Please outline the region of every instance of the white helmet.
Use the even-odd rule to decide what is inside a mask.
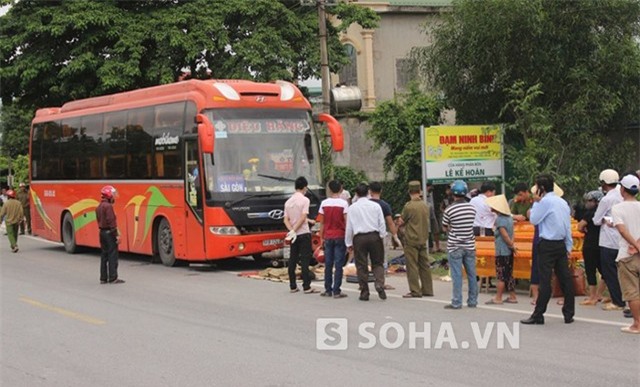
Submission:
[[[615,170],[611,169],[605,169],[600,173],[599,178],[601,184],[615,184],[619,182],[619,175]]]

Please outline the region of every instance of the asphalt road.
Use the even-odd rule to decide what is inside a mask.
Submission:
[[[397,288],[382,302],[373,291],[370,302],[358,302],[355,284],[343,286],[349,297],[338,300],[300,293],[289,294],[287,284],[239,277],[236,272],[260,268],[248,259],[226,262],[215,269],[187,267],[171,268],[149,264],[145,256],[121,255],[119,276],[128,282],[120,285],[99,285],[99,253],[95,251],[68,256],[61,246],[30,237],[20,237],[20,252],[12,255],[5,236],[0,237],[0,357],[2,386],[316,386],[344,385],[361,386],[455,386],[459,385],[492,386],[636,386],[640,384],[640,337],[621,333],[619,328],[630,323],[618,312],[607,312],[591,307],[578,307],[575,324],[565,325],[555,301],[551,301],[545,326],[520,326],[517,322],[532,311],[525,294],[520,295],[520,304],[449,311],[443,309],[450,296],[450,283],[435,281],[436,297],[408,300],[400,298],[407,290],[404,276],[389,276],[387,282]],[[317,324],[334,318],[317,332]],[[491,295],[481,294],[481,305]]]

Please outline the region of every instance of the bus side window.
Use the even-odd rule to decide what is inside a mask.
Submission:
[[[82,179],[98,179],[102,177],[102,173],[100,163],[101,144],[99,142],[99,138],[103,128],[103,114],[95,114],[97,115],[86,116],[82,118],[82,122],[80,130],[80,137],[79,176]]]
[[[102,168],[104,177],[109,178],[122,178],[126,177],[126,166],[125,159],[127,146],[126,141],[126,111],[119,111],[105,114],[102,137],[103,149],[103,157]]]
[[[82,151],[79,145],[79,135],[81,123],[80,117],[73,117],[66,119],[62,119],[60,143],[61,167],[62,179],[73,180],[78,178],[78,162]]]
[[[155,129],[165,129],[172,132],[179,131],[177,132],[182,133],[185,122],[185,102],[181,102],[177,103],[174,103],[156,106],[155,111]]]
[[[152,177],[152,140],[151,131],[153,126],[154,110],[152,107],[138,109],[130,110],[128,114],[128,118],[126,130],[127,134],[127,143],[128,147],[127,152],[128,177],[135,179],[147,179]]]
[[[180,150],[180,137],[184,131],[185,119],[185,102],[167,104],[155,106],[155,125],[152,132],[154,153],[155,167],[154,177],[164,179],[176,179],[182,177],[182,162]]]
[[[41,174],[40,179],[56,179],[60,178],[60,147],[61,127],[60,122],[48,122],[43,125],[42,158],[40,168]]]
[[[192,102],[187,102],[185,110],[184,134],[197,134],[197,125],[195,122],[195,117],[197,113],[197,109],[196,105]]]
[[[32,143],[31,150],[31,176],[33,180],[43,179],[42,174],[40,170],[40,166],[42,165],[43,152],[44,134],[46,124],[40,123],[33,125]]]

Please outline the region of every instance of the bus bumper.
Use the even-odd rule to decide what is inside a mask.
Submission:
[[[207,242],[207,249],[206,253],[207,259],[212,260],[230,258],[240,256],[249,256],[266,252],[284,247],[284,242],[285,232],[279,232],[277,233],[271,233],[248,235],[219,236],[212,237]]]

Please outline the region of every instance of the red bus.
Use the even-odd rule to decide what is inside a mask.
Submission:
[[[115,208],[121,235],[120,251],[150,255],[170,267],[178,261],[201,262],[238,256],[253,256],[282,247],[286,228],[283,222],[284,201],[294,192],[294,178],[304,175],[309,182],[312,217],[317,212],[324,189],[317,123],[325,123],[329,132],[334,152],[343,149],[343,133],[340,124],[329,114],[313,116],[310,104],[293,84],[282,81],[263,83],[241,80],[190,80],[177,83],[69,102],[58,108],[40,108],[33,119],[30,140],[30,168],[33,233],[49,240],[63,242],[66,252],[75,253],[79,246],[100,247],[95,214],[103,184],[113,185],[118,192]]]

